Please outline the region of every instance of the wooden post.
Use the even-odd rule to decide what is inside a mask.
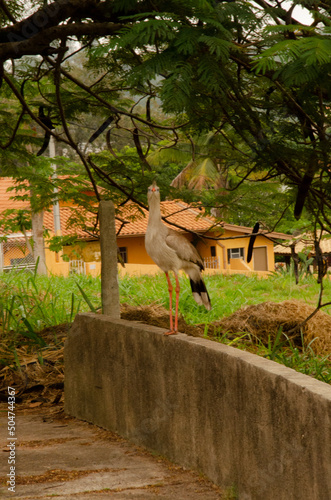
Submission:
[[[292,243],[291,246],[291,257],[293,261],[294,271],[295,281],[297,285],[299,282],[299,271],[298,267],[299,259],[297,254],[295,250],[295,243]]]
[[[100,235],[101,261],[101,288],[102,310],[103,314],[108,315],[119,320],[120,316],[119,288],[118,283],[117,254],[117,246],[115,224],[115,211],[113,202],[111,201],[102,200],[99,205]]]

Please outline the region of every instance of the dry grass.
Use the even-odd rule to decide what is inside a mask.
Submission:
[[[263,343],[264,345],[268,345],[269,338],[274,340],[279,329],[281,326],[283,332],[290,338],[294,345],[301,347],[306,347],[312,342],[311,347],[315,354],[322,355],[331,353],[331,317],[327,314],[320,310],[306,323],[302,327],[301,325],[315,309],[315,308],[301,301],[295,300],[288,300],[280,303],[266,302],[255,305],[246,306],[240,309],[228,317],[213,323],[210,327],[210,334],[218,329],[224,332],[234,333],[247,332]]]
[[[64,341],[71,325],[67,324],[46,328],[39,333],[39,336],[47,342],[49,346],[42,348],[38,348],[37,346],[25,345],[14,350],[7,347],[4,342],[0,346],[1,357],[6,359],[7,363],[0,371],[0,399],[7,400],[7,386],[15,387],[17,402],[24,403],[31,408],[40,406],[45,404],[56,405],[63,400],[64,374],[63,354],[64,348]]]
[[[162,306],[154,303],[150,305],[134,306],[127,304],[121,304],[121,318],[132,321],[136,321],[147,324],[170,330],[169,329],[169,311]],[[178,330],[181,332],[191,336],[202,336],[204,332],[204,325],[190,325],[186,323],[183,317],[179,316],[178,323]]]
[[[331,317],[320,309],[305,325],[300,328],[301,323],[316,309],[302,301],[294,300],[289,300],[280,303],[266,302],[241,308],[231,315],[218,321],[211,323],[208,328],[208,335],[213,336],[217,332],[236,334],[247,332],[251,334],[255,339],[267,346],[269,339],[274,340],[280,327],[296,346],[302,347],[302,337],[306,348],[314,338],[315,339],[311,346],[315,354],[329,354],[331,350]],[[164,328],[169,328],[169,311],[157,304],[136,307],[124,304],[121,310],[121,318],[141,322]],[[203,336],[205,331],[205,325],[189,325],[180,316],[179,321],[179,331],[192,336]],[[292,333],[288,332],[293,329]]]

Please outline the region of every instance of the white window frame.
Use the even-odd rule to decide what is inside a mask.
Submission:
[[[245,248],[243,247],[238,247],[234,248],[228,248],[227,251],[228,260],[228,264],[230,263],[230,259],[243,259],[244,261],[245,255]]]

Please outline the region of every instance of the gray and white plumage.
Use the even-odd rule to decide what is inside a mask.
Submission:
[[[157,185],[154,183],[148,189],[149,219],[145,239],[145,243],[146,251],[156,264],[166,273],[173,270],[175,277],[180,270],[184,270],[189,277],[193,296],[196,302],[200,305],[204,305],[207,310],[211,309],[210,299],[205,284],[201,277],[201,272],[204,268],[202,259],[195,247],[181,234],[165,225],[162,221],[161,217],[160,202],[160,193]]]

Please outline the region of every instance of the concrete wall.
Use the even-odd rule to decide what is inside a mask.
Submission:
[[[65,411],[70,414],[116,432],[185,466],[199,470],[223,487],[236,486],[239,500],[331,500],[331,387],[323,383],[260,357],[208,340],[179,334],[169,337],[163,335],[164,330],[123,320],[111,321],[106,315],[82,314],[77,316],[65,347]]]

